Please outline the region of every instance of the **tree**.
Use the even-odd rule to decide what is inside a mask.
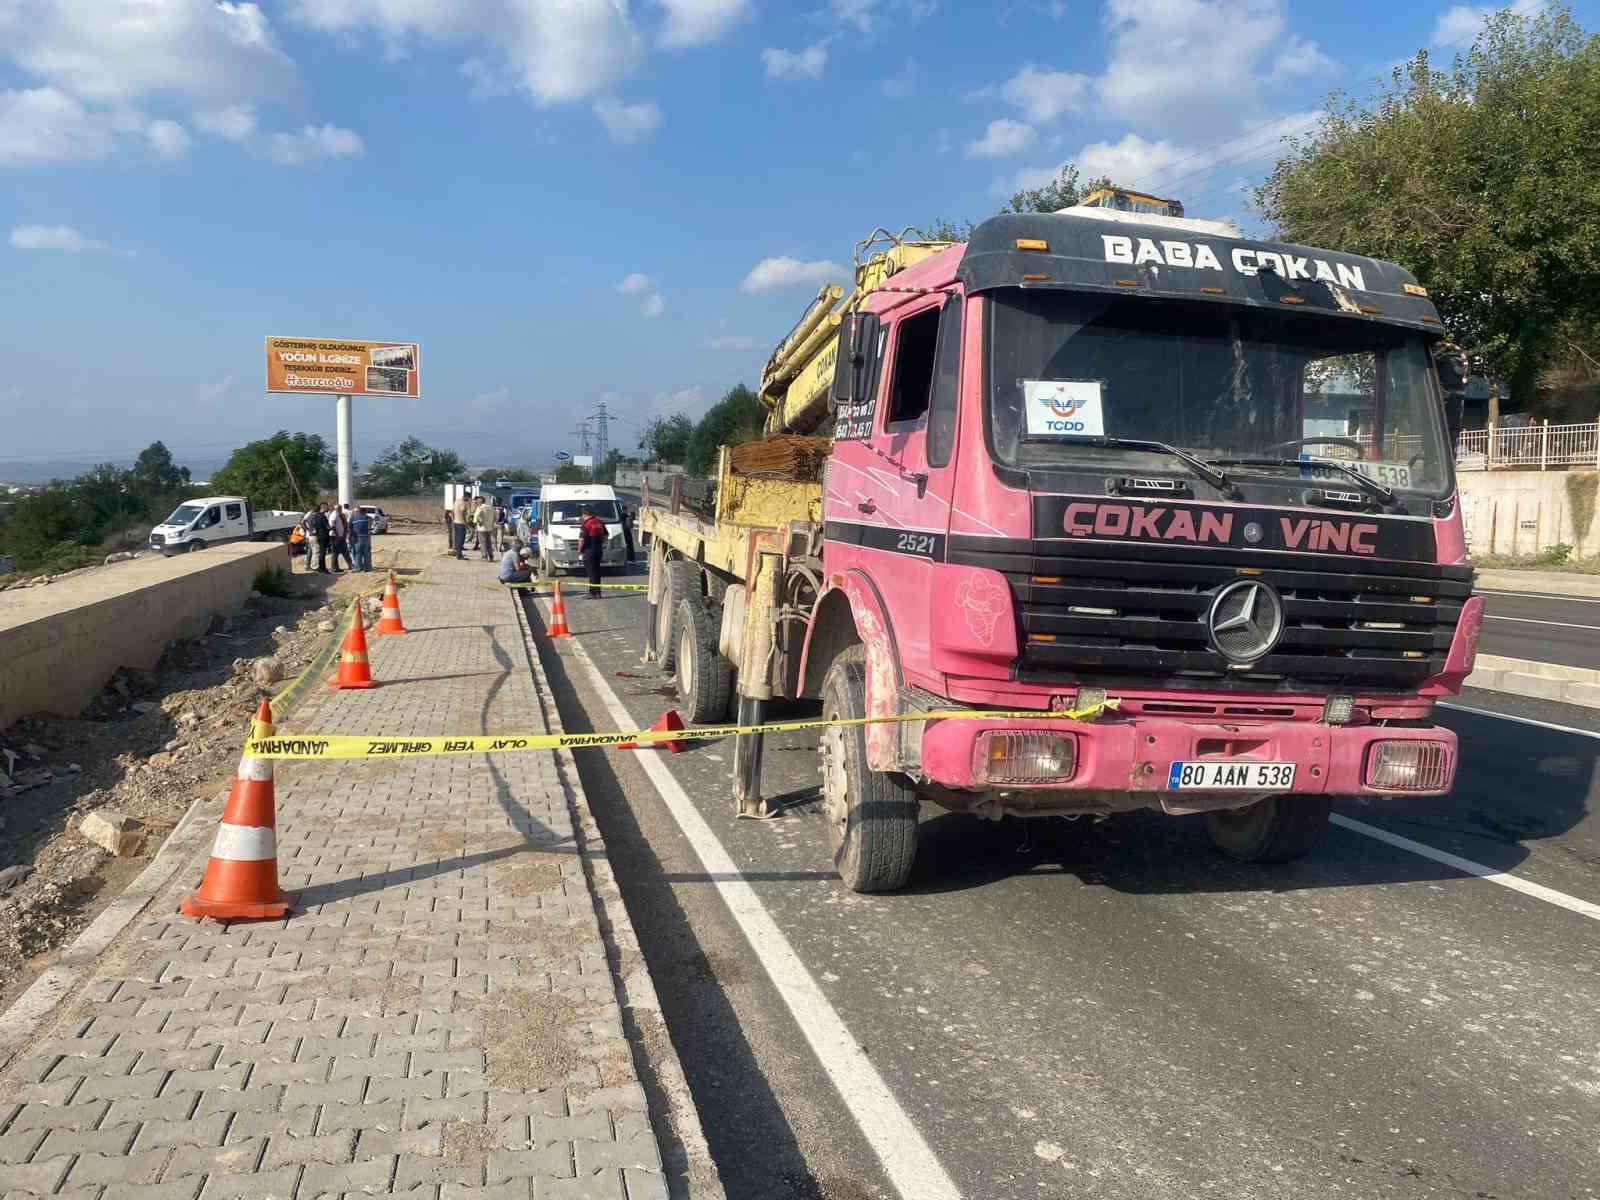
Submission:
[[[1457,340],[1511,386],[1514,401],[1524,408],[1532,401],[1541,367],[1566,349],[1593,354],[1585,333],[1600,328],[1600,295],[1593,286],[1593,256],[1600,239],[1600,40],[1583,34],[1563,6],[1528,17],[1505,11],[1489,19],[1470,51],[1456,57],[1449,71],[1435,70],[1425,51],[1392,73],[1390,86],[1375,101],[1363,105],[1335,93],[1314,131],[1290,142],[1289,151],[1256,194],[1257,205],[1285,239],[1394,260],[1416,273]]]
[[[937,241],[964,242],[969,240],[975,227],[971,220],[952,221],[942,217],[937,217],[930,223],[919,228],[930,240]]]
[[[389,446],[370,464],[367,474],[367,491],[376,496],[396,496],[413,494],[420,490],[424,479],[441,480],[456,477],[465,470],[456,452],[432,448],[413,436],[397,444]]]
[[[251,442],[233,452],[224,468],[213,477],[213,486],[218,493],[243,495],[260,508],[287,508],[300,503],[285,467],[285,459],[302,491],[302,499],[309,501],[319,487],[331,486],[324,482],[336,469],[335,455],[320,435],[300,433],[292,434],[281,429],[271,437]]]
[[[707,475],[715,462],[718,447],[754,440],[763,436],[766,414],[766,409],[754,392],[742,383],[730,389],[702,418],[694,427],[685,462],[688,473],[697,476]]]
[[[558,467],[556,473],[556,483],[561,484],[586,484],[590,482],[588,469],[578,466],[570,461],[561,463]]]
[[[530,482],[537,481],[539,477],[538,473],[527,467],[505,467],[501,468],[491,468],[484,473],[485,477],[491,480],[502,479],[512,482]]]
[[[163,442],[158,440],[152,443],[140,453],[131,472],[131,485],[145,496],[155,496],[175,491],[187,485],[190,479],[190,469],[176,467],[170,452]]]
[[[654,417],[647,424],[638,444],[650,460],[679,464],[686,462],[690,440],[694,431],[694,424],[685,414],[679,413],[664,417]]]
[[[619,450],[612,449],[601,463],[595,468],[595,482],[614,486],[617,471],[624,461],[624,457]]]
[[[1080,184],[1080,171],[1074,163],[1064,163],[1055,178],[1039,187],[1015,191],[1008,205],[1001,210],[1001,214],[1053,212],[1078,204],[1083,196],[1099,187],[1112,185],[1108,177],[1102,177]]]

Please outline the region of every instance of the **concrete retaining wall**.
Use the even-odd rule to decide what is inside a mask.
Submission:
[[[1557,701],[1600,709],[1600,670],[1505,657],[1480,653],[1476,659],[1474,672],[1466,679],[1466,685],[1526,697]]]
[[[1577,558],[1600,553],[1600,517],[1595,520],[1581,545],[1572,525],[1566,481],[1568,476],[1595,472],[1510,470],[1461,473],[1457,476],[1469,549],[1475,554],[1533,554],[1560,543],[1575,546]]]
[[[214,616],[241,611],[248,598],[254,577],[264,566],[290,567],[286,547],[279,543],[236,543],[168,559],[154,555],[102,568],[46,586],[0,593],[0,731],[25,714],[46,713],[59,716],[75,716],[121,667],[151,669],[168,643],[204,634]]]

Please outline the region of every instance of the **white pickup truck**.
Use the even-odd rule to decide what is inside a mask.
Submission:
[[[303,518],[301,513],[276,510],[255,510],[247,499],[237,496],[219,496],[189,500],[182,504],[162,523],[153,528],[150,535],[150,548],[166,556],[203,550],[208,546],[237,541],[287,541],[294,527]]]

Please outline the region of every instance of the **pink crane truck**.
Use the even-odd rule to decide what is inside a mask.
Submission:
[[[768,437],[721,450],[711,508],[648,504],[640,524],[651,536],[648,653],[672,670],[692,720],[722,720],[735,696],[740,725],[759,725],[772,697],[820,698],[824,718],[899,717],[891,723],[827,726],[820,738],[822,797],[840,877],[856,891],[894,890],[910,875],[921,801],[989,817],[1106,814],[1139,808],[1203,815],[1216,846],[1239,860],[1282,861],[1308,852],[1325,832],[1335,796],[1436,796],[1452,787],[1457,737],[1434,722],[1434,701],[1457,692],[1473,665],[1483,601],[1474,597],[1433,351],[1444,332],[1426,290],[1391,262],[1245,238],[1218,222],[1083,209],[992,218],[959,245],[877,233],[857,248],[855,286],[825,288],[774,353],[762,378]],[[738,738],[732,788],[740,816],[767,816],[760,786],[762,733]],[[1005,717],[918,719],[920,713],[992,709]],[[1028,716],[1069,710],[1095,714],[1081,722]]]

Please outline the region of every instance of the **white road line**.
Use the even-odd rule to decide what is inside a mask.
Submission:
[[[959,1200],[960,1192],[897,1099],[831,1004],[740,870],[658,754],[640,753],[637,759],[692,847],[877,1157],[902,1200]],[[582,646],[574,640],[568,653],[581,664],[617,728],[632,728],[636,723]]]
[[[1600,604],[1600,597],[1587,597],[1559,594],[1534,593],[1477,588],[1474,593],[1480,595],[1492,595],[1523,599],[1581,603]]]
[[[1351,831],[1453,868],[1467,874],[1568,910],[1593,920],[1600,921],[1600,904],[1593,903],[1413,840],[1334,813],[1330,818],[1333,824]]]
[[[1520,724],[1544,728],[1575,735],[1600,739],[1600,732],[1523,717],[1449,702],[1439,702],[1436,707],[1504,720]]]
[[[1508,621],[1576,629],[1595,630],[1600,630],[1600,626],[1580,624],[1575,623],[1498,615],[1499,614],[1485,613],[1485,619],[1489,620]]]

